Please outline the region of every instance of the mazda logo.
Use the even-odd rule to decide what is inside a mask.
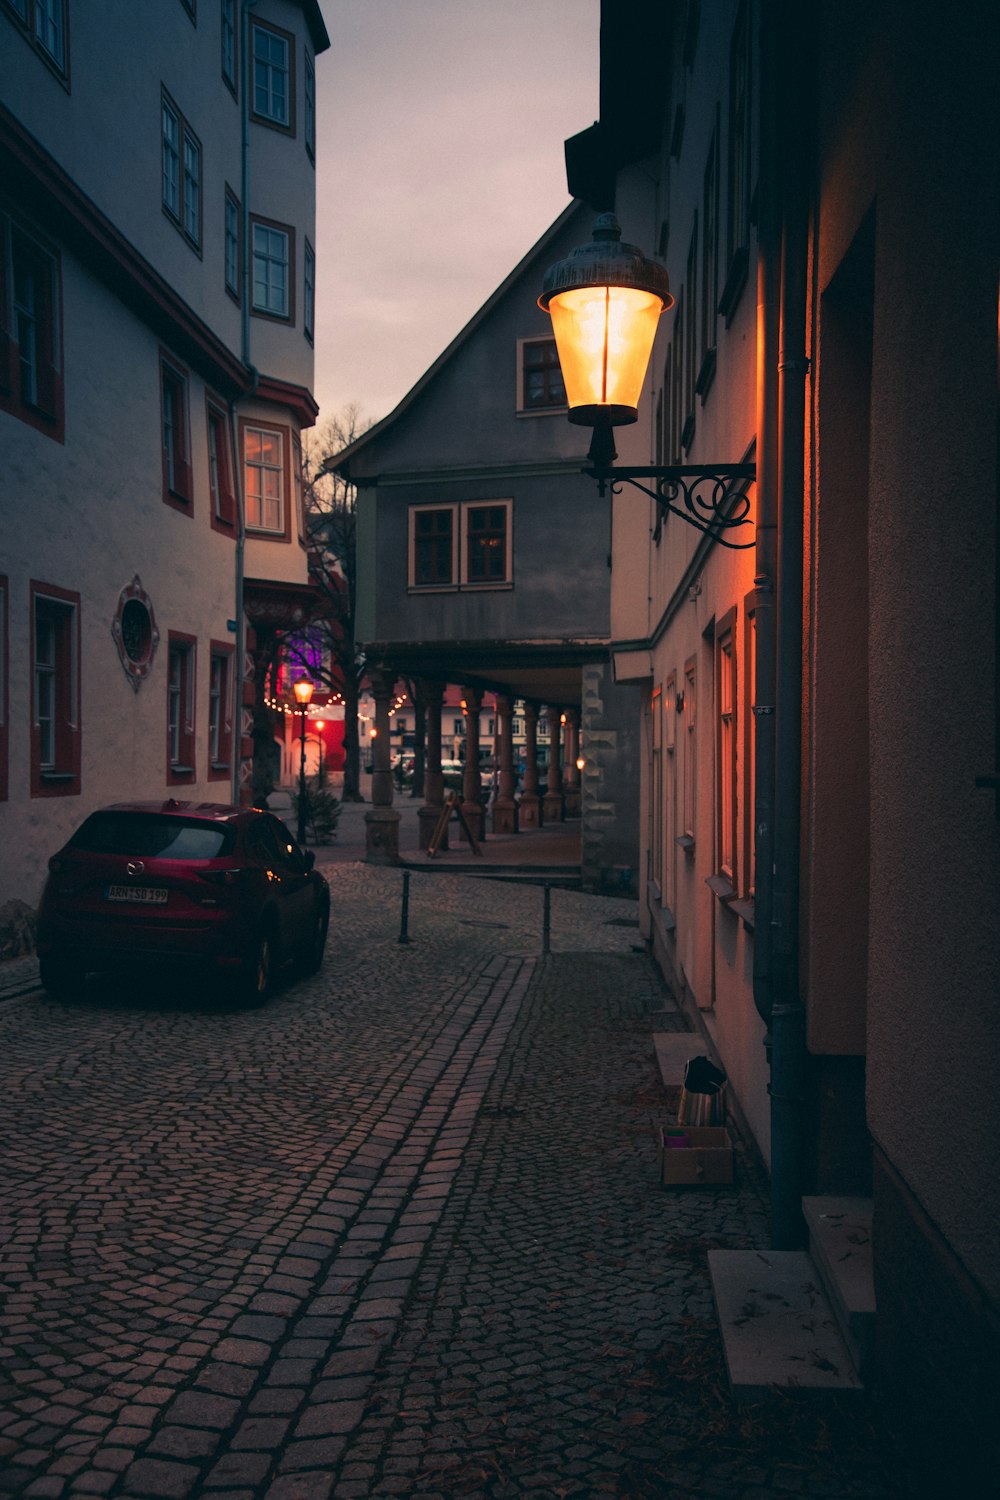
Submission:
[[[127,864],[127,873],[131,876],[136,876],[141,875],[144,871],[144,863],[140,860],[130,860]]]

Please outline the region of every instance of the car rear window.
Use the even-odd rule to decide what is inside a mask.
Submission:
[[[174,816],[107,811],[94,814],[85,821],[69,841],[69,847],[86,852],[199,861],[211,859],[230,852],[235,837],[230,828],[203,821],[180,819]]]

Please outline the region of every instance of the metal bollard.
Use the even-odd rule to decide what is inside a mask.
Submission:
[[[398,939],[398,943],[407,945],[410,941],[408,934],[408,917],[410,872],[404,869],[403,874],[402,901],[400,933]]]
[[[550,883],[546,881],[543,885],[543,916],[542,949],[543,954],[550,954],[551,910],[551,888]]]

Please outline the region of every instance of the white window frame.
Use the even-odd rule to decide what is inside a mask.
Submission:
[[[285,514],[285,454],[284,433],[273,428],[248,422],[244,430],[243,456],[245,487],[246,524],[247,530],[267,535],[282,536],[286,533]],[[252,433],[275,441],[278,446],[278,462],[273,464],[258,460],[252,461],[249,455],[249,439]],[[265,506],[274,502],[274,497],[265,495],[263,487],[264,474],[277,474],[277,526],[265,524]],[[250,483],[251,471],[259,471],[262,481],[260,492],[255,495]],[[251,507],[256,502],[260,502],[259,518],[255,519]]]
[[[258,120],[289,131],[292,125],[292,94],[293,86],[292,63],[292,46],[288,36],[257,20],[253,20],[250,53],[251,78],[250,83],[252,116]],[[284,78],[283,108],[275,109],[278,93],[274,86],[276,78]],[[268,57],[259,59],[257,51],[258,37],[267,37]],[[283,65],[275,61],[272,49],[275,44],[283,50]],[[262,93],[264,108],[260,107]]]
[[[285,321],[291,320],[291,230],[263,221],[253,221],[251,229],[252,291],[252,308],[255,313]],[[277,240],[284,240],[284,255],[274,254]],[[273,275],[272,267],[282,267],[283,281]],[[268,236],[267,243],[258,250],[258,239],[260,235]],[[265,301],[258,300],[258,284],[262,285]]]
[[[456,590],[458,586],[459,570],[459,525],[456,505],[449,503],[427,503],[409,507],[408,532],[408,581],[411,592],[430,593]],[[452,519],[451,534],[451,557],[450,578],[448,582],[416,583],[416,516],[421,513],[449,511]]]
[[[161,156],[162,178],[162,201],[164,209],[174,221],[180,222],[181,202],[181,118],[173,106],[164,95],[161,99]],[[168,129],[168,118],[173,127]]]

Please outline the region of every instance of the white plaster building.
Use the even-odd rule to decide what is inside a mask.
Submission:
[[[0,0],[0,684],[0,898],[37,903],[48,857],[90,810],[109,801],[174,795],[230,802],[250,781],[252,673],[256,634],[306,613],[309,597],[300,505],[300,434],[317,416],[312,394],[315,267],[315,56],[330,44],[317,0],[178,0],[146,7],[120,0]]]

